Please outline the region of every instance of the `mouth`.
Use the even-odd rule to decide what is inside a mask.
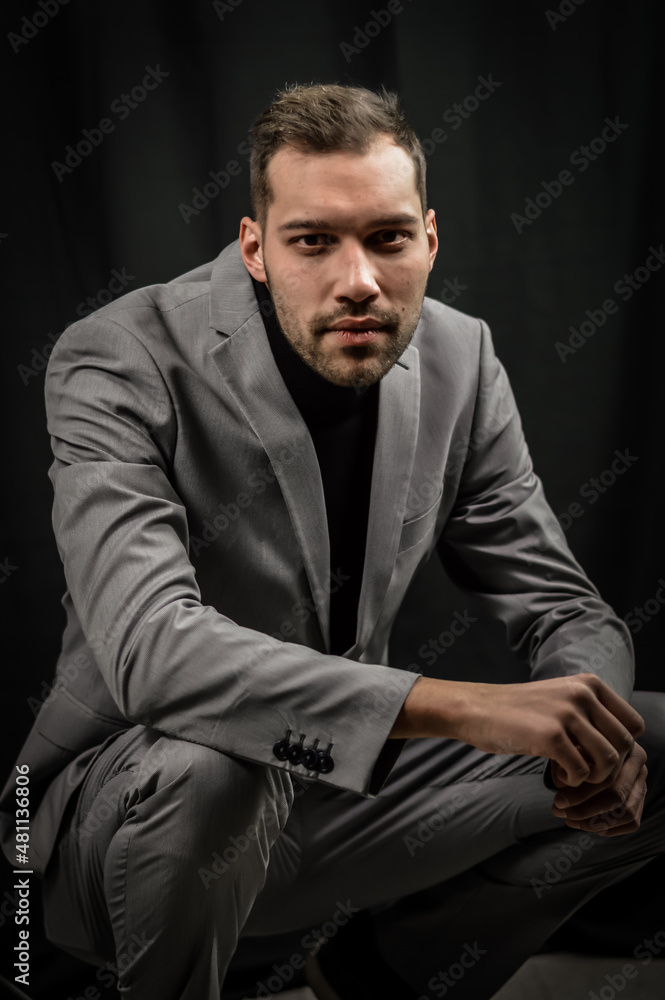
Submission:
[[[377,340],[381,334],[387,332],[385,325],[381,324],[376,320],[371,318],[361,321],[343,320],[335,326],[325,331],[329,335],[333,336],[338,342],[347,345],[363,345]]]

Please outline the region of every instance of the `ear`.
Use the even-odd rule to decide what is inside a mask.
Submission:
[[[433,209],[429,209],[425,218],[425,227],[429,246],[430,270],[431,272],[435,260],[438,248],[438,239],[435,213]]]
[[[240,224],[239,240],[241,253],[245,266],[249,272],[257,281],[267,283],[267,279],[263,261],[262,244],[262,233],[258,223],[248,217],[243,217]]]

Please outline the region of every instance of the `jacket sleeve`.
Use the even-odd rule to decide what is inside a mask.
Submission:
[[[438,541],[438,552],[449,575],[462,588],[474,594],[489,615],[503,622],[510,648],[529,665],[533,680],[585,672],[596,674],[625,699],[630,698],[634,680],[633,648],[629,630],[599,594],[572,555],[560,525],[545,498],[541,482],[533,470],[516,404],[505,370],[496,357],[487,325],[481,321],[480,373],[474,416],[454,508]]]
[[[401,741],[387,740],[395,718],[418,675],[383,665],[363,663],[317,651],[240,626],[213,607],[203,604],[188,550],[188,515],[174,486],[172,466],[175,448],[188,446],[178,440],[177,399],[172,399],[158,366],[137,335],[115,321],[96,316],[68,327],[55,346],[46,371],[46,411],[54,458],[49,474],[54,490],[53,527],[69,590],[87,641],[114,700],[125,719],[262,764],[284,768],[305,779],[315,779],[368,796],[376,795],[399,751]],[[325,774],[276,758],[272,747],[289,729],[309,747],[318,738],[320,750],[332,743],[333,770]],[[390,700],[380,696],[387,688],[396,693]]]

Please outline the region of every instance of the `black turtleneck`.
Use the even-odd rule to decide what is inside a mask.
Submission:
[[[358,604],[363,572],[378,408],[379,384],[360,388],[336,386],[315,372],[290,345],[277,320],[271,296],[265,284],[252,279],[270,345],[279,371],[310,432],[320,467],[325,500],[330,548],[330,622],[331,654],[342,654],[355,643]]]

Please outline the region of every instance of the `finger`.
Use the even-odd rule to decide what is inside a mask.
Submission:
[[[570,724],[570,732],[576,742],[581,748],[580,753],[588,761],[588,771],[587,780],[593,784],[605,781],[615,770],[621,766],[634,744],[633,736],[624,728],[620,736],[613,734],[614,744],[604,735],[595,719],[590,720],[584,717],[575,717]]]
[[[646,791],[646,778],[647,770],[645,766],[640,774],[625,803],[616,805],[613,809],[605,811],[587,819],[566,819],[567,824],[572,828],[586,831],[605,836],[610,836],[634,832],[640,825]]]
[[[617,751],[620,757],[625,758],[634,746],[635,740],[633,733],[604,706],[600,702],[591,704],[589,716],[591,723]]]
[[[601,680],[600,684],[594,684],[594,690],[599,700],[619,722],[630,732],[633,737],[637,737],[643,733],[645,729],[644,719],[629,703]]]
[[[576,787],[588,779],[591,772],[591,768],[584,755],[578,742],[571,740],[568,734],[563,730],[553,735],[550,741],[553,774],[556,774],[555,783],[562,783],[567,787]]]
[[[576,690],[576,695],[578,708],[619,752],[630,748],[634,741],[633,729],[643,727],[643,719],[631,706],[605,685],[598,681],[595,688]],[[614,712],[608,702],[615,708]]]
[[[586,782],[574,789],[564,789],[557,792],[553,804],[553,815],[560,815],[563,809],[567,818],[576,819],[583,819],[607,809],[611,809],[617,804],[626,802],[642,768],[645,764],[647,757],[646,752],[639,744],[635,744],[626,761],[602,783],[596,784]]]
[[[635,832],[640,827],[647,789],[646,782],[640,781],[635,787],[622,810],[615,810],[602,819],[608,823],[607,829],[599,829],[594,831],[605,837],[611,837]],[[618,812],[623,812],[623,816],[617,816]]]
[[[605,787],[609,786],[613,779],[610,775],[603,783],[595,783],[585,782],[573,789],[567,785],[561,773],[561,769],[555,761],[551,761],[551,774],[553,782],[558,790],[553,803],[553,811],[564,809],[582,802],[596,794]],[[587,758],[583,748],[578,744],[576,748],[586,760]],[[620,768],[617,768],[617,775]]]

